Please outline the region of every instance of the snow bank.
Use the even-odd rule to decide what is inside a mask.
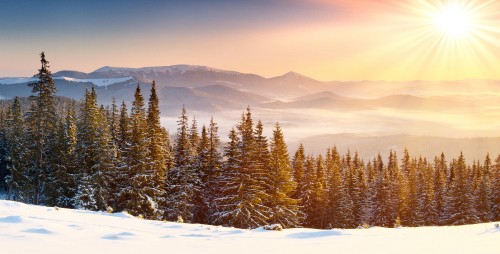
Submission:
[[[380,228],[342,230],[286,229],[282,231],[270,231],[261,229],[249,230],[194,224],[183,224],[170,222],[150,221],[131,217],[125,213],[114,214],[27,205],[10,201],[0,201],[0,242],[2,246],[2,253],[48,253],[52,254],[65,253],[145,253],[152,252],[179,253],[253,253],[368,253],[372,254],[381,253],[387,254],[394,253],[438,253],[442,254],[477,253],[487,254],[500,253],[500,230],[490,223],[462,226],[407,228],[392,229]]]

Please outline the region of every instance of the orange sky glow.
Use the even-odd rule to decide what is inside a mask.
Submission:
[[[162,18],[161,14],[131,28],[96,32],[82,27],[83,34],[76,29],[61,30],[54,29],[49,39],[19,29],[5,32],[0,41],[0,51],[2,58],[0,65],[0,76],[27,76],[36,72],[38,53],[45,49],[53,70],[71,69],[90,72],[104,65],[133,67],[156,66],[179,64],[194,64],[249,73],[254,73],[267,77],[280,75],[290,71],[295,71],[319,80],[448,80],[471,79],[500,79],[500,2],[488,0],[442,0],[438,1],[422,0],[274,0],[272,6],[266,5],[265,1],[257,1],[256,7],[223,4],[216,10],[206,11],[200,7],[192,16],[188,15],[195,6],[183,6],[184,17]],[[473,23],[461,37],[454,37],[439,29],[434,19],[450,5],[459,6],[470,16]],[[235,15],[226,15],[232,11]]]

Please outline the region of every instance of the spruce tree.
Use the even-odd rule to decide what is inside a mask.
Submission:
[[[150,151],[152,139],[161,138],[159,135],[161,131],[159,124],[159,114],[155,89],[152,87],[152,99],[149,112],[150,118],[146,116],[146,112],[144,106],[144,99],[141,93],[140,85],[138,85],[135,92],[130,116],[131,128],[130,147],[128,153],[128,167],[131,187],[127,196],[129,197],[125,205],[125,209],[134,215],[150,219],[158,219],[162,217],[161,210],[158,204],[163,197],[162,183],[164,171],[161,158],[155,156],[161,149],[161,140],[155,140],[154,149],[154,154]],[[147,120],[151,120],[149,124]],[[157,138],[154,134],[158,134]]]
[[[269,191],[269,201],[268,205],[271,209],[271,214],[268,222],[271,224],[279,224],[286,228],[295,227],[299,226],[298,216],[299,208],[297,199],[292,198],[293,192],[297,185],[293,178],[293,174],[288,153],[288,149],[286,144],[284,138],[280,125],[276,123],[271,141],[270,150],[270,179],[272,179]]]
[[[197,174],[193,167],[193,162],[191,142],[189,138],[189,133],[188,118],[186,109],[183,107],[181,115],[178,121],[178,127],[175,139],[174,150],[174,168],[168,172],[167,179],[167,204],[166,217],[170,220],[176,220],[181,217],[183,221],[190,222],[193,220],[193,208],[194,206],[192,200],[194,195],[197,191],[195,188],[198,181]]]
[[[328,164],[327,170],[330,176],[328,181],[327,200],[327,211],[328,217],[326,222],[329,228],[349,228],[352,224],[352,217],[351,217],[353,205],[343,177],[341,159],[336,147],[334,147],[331,153],[330,162]],[[369,216],[367,213],[364,219],[369,220]]]
[[[479,221],[473,203],[473,192],[468,181],[468,175],[469,171],[465,162],[463,154],[461,153],[458,159],[452,162],[451,169],[454,175],[451,179],[450,188],[447,197],[447,208],[446,212],[448,221],[448,224],[455,225],[460,225],[476,223]]]
[[[221,174],[222,160],[222,155],[220,151],[220,139],[218,135],[218,127],[212,117],[208,129],[208,150],[206,153],[206,171],[204,175],[205,188],[203,191],[204,195],[204,199],[205,205],[208,209],[207,219],[210,221],[213,215],[217,210],[215,203],[215,199],[219,196],[218,188],[219,184],[218,180]]]
[[[446,159],[444,153],[441,153],[441,155],[435,158],[435,162],[434,166],[435,168],[434,172],[435,172],[434,180],[435,186],[434,188],[436,204],[436,209],[438,217],[437,221],[437,225],[444,225],[446,221],[445,214],[445,209],[446,201],[445,199],[447,191],[447,166]]]
[[[9,187],[7,198],[13,200],[27,202],[33,187],[30,182],[26,177],[26,167],[25,160],[26,153],[25,146],[25,125],[18,97],[15,97],[11,107],[9,109],[6,116],[5,136],[7,155],[7,165],[6,169],[11,173],[7,176],[6,181]]]
[[[379,153],[374,164],[375,164],[376,169],[378,176],[376,180],[375,187],[377,191],[375,199],[376,201],[375,219],[374,223],[378,226],[389,227],[393,227],[395,219],[394,212],[394,207],[392,201],[392,191],[391,176],[387,166],[385,166],[381,157]]]
[[[499,154],[495,161],[495,165],[492,169],[492,189],[491,187],[492,192],[491,197],[492,195],[491,202],[492,206],[491,207],[492,220],[495,221],[499,221],[500,219],[500,156]]]
[[[115,97],[112,98],[112,102],[111,109],[109,119],[109,130],[111,137],[112,141],[116,144],[120,143],[119,142],[119,136],[120,126],[119,128],[120,122],[119,123],[120,119],[120,113],[116,104],[116,102]]]
[[[366,190],[363,196],[363,211],[361,215],[361,222],[363,227],[366,227],[374,223],[374,212],[376,209],[376,201],[375,199],[377,191],[375,188],[375,185],[377,177],[374,166],[373,167],[372,162],[368,162],[366,169],[367,174],[366,181]]]
[[[56,206],[60,207],[73,208],[75,203],[75,197],[77,190],[77,164],[75,163],[76,157],[76,145],[77,141],[76,138],[77,132],[75,120],[75,104],[70,104],[67,108],[65,117],[63,122],[61,122],[58,130],[57,141],[58,146],[57,154],[57,158],[53,182],[49,184],[53,185],[54,197],[54,202]]]
[[[353,218],[353,227],[361,225],[362,210],[363,202],[363,192],[365,188],[364,184],[365,184],[363,163],[359,157],[358,153],[356,150],[353,160],[350,176],[352,183],[351,188],[350,195],[353,205],[353,210],[352,214]]]
[[[265,203],[268,197],[263,183],[259,181],[262,174],[258,166],[258,146],[254,135],[252,115],[248,107],[247,112],[243,114],[241,121],[237,126],[240,139],[234,130],[230,134],[230,143],[225,153],[227,159],[223,167],[220,178],[220,184],[224,185],[217,200],[217,212],[214,214],[216,223],[224,225],[231,225],[242,228],[254,228],[266,224],[270,210]]]
[[[267,207],[266,212],[269,214],[264,214],[268,217],[270,216],[269,203],[270,196],[268,194],[271,189],[273,179],[271,179],[270,164],[270,154],[268,142],[267,137],[263,136],[264,127],[263,123],[259,120],[255,127],[254,133],[254,137],[256,149],[255,154],[254,171],[253,178],[258,181],[265,195],[262,201],[265,207]]]
[[[265,189],[266,181],[262,181],[265,176],[262,168],[263,164],[260,160],[259,156],[269,156],[265,154],[261,154],[260,144],[255,136],[252,115],[249,107],[246,112],[242,116],[241,122],[237,126],[240,137],[239,149],[241,150],[241,163],[240,161],[241,175],[240,184],[241,188],[238,192],[239,200],[239,210],[242,215],[238,217],[240,227],[247,228],[253,228],[264,225],[268,219],[269,209],[265,204],[268,197]]]
[[[75,200],[75,206],[79,208],[94,210],[106,210],[109,204],[108,201],[111,194],[109,186],[112,179],[109,179],[110,174],[109,170],[113,167],[113,152],[110,146],[111,140],[109,133],[109,128],[105,119],[105,112],[103,107],[99,108],[97,104],[97,95],[93,86],[91,91],[86,91],[84,103],[80,111],[80,116],[76,126],[78,130],[76,147],[78,164],[80,168],[78,172],[78,189]]]
[[[29,195],[27,192],[26,202],[30,203],[39,204],[44,203],[44,194],[47,176],[53,174],[53,170],[49,164],[51,152],[55,145],[55,136],[58,120],[56,113],[55,99],[56,87],[49,69],[49,63],[45,58],[44,52],[41,53],[41,66],[37,76],[39,81],[29,84],[34,95],[30,96],[31,105],[26,115],[26,132],[28,137],[27,148],[29,152],[25,175],[32,186]]]
[[[304,147],[301,143],[299,147],[295,153],[293,158],[292,161],[292,165],[293,175],[294,179],[297,184],[292,196],[295,199],[299,199],[301,195],[301,192],[303,188],[304,178],[305,168],[304,170],[305,158],[305,151]]]
[[[126,103],[123,100],[120,108],[119,119],[117,141],[116,147],[117,151],[117,157],[116,168],[113,170],[115,182],[112,184],[111,189],[114,189],[115,194],[113,198],[111,206],[116,211],[123,211],[127,202],[130,198],[131,191],[131,183],[132,173],[129,167],[130,164],[129,157],[131,142],[131,122]]]
[[[196,155],[193,165],[198,175],[199,180],[195,189],[199,190],[194,195],[193,199],[194,205],[194,209],[193,222],[198,223],[206,223],[208,219],[209,213],[209,206],[210,204],[206,202],[207,198],[205,197],[211,193],[204,192],[208,190],[208,175],[210,170],[209,165],[209,151],[210,147],[208,134],[207,132],[207,128],[203,125],[200,138],[199,139]]]
[[[159,206],[153,215],[157,218],[163,217],[159,210],[165,209],[166,205],[165,194],[165,186],[167,167],[168,152],[166,131],[161,127],[160,118],[159,102],[155,82],[153,81],[151,89],[151,93],[148,106],[147,119],[147,129],[148,133],[147,142],[149,143],[148,156],[147,160],[149,164],[148,167],[149,180],[147,184],[149,189],[147,195]]]
[[[244,179],[243,171],[241,167],[242,154],[239,146],[240,144],[240,140],[234,127],[229,134],[229,142],[224,151],[224,156],[226,159],[222,165],[222,169],[217,179],[218,186],[215,199],[214,200],[215,205],[211,220],[214,224],[219,225],[241,227],[247,226],[242,223],[245,218],[239,218],[245,216],[241,211],[240,191],[242,193],[242,183]]]
[[[0,192],[8,193],[7,194],[7,198],[9,198],[9,186],[6,180],[10,177],[10,173],[7,167],[8,152],[6,136],[6,117],[5,110],[1,108],[0,109]]]
[[[483,166],[478,165],[478,170],[477,174],[473,178],[474,184],[476,187],[474,191],[474,195],[476,198],[475,204],[478,218],[480,222],[487,222],[491,221],[492,217],[491,210],[491,187],[490,176],[491,172],[492,164],[489,154],[487,154]]]

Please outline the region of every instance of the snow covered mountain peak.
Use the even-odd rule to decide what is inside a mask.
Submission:
[[[105,66],[98,69],[93,72],[96,73],[112,73],[124,75],[130,75],[134,73],[142,73],[175,74],[183,74],[187,72],[197,71],[212,72],[232,73],[237,74],[238,72],[222,70],[205,66],[191,65],[180,64],[180,65],[163,66],[149,67],[136,68],[122,67],[117,67]]]

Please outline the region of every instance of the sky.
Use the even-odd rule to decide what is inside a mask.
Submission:
[[[30,76],[37,72],[40,51],[45,51],[52,71],[71,70],[90,72],[103,66],[128,67],[162,66],[178,64],[195,64],[271,77],[293,71],[320,80],[448,80],[471,79],[500,79],[500,2],[488,0],[255,0],[107,0],[49,0],[45,1],[25,0],[3,0],[0,9],[0,77]]]

